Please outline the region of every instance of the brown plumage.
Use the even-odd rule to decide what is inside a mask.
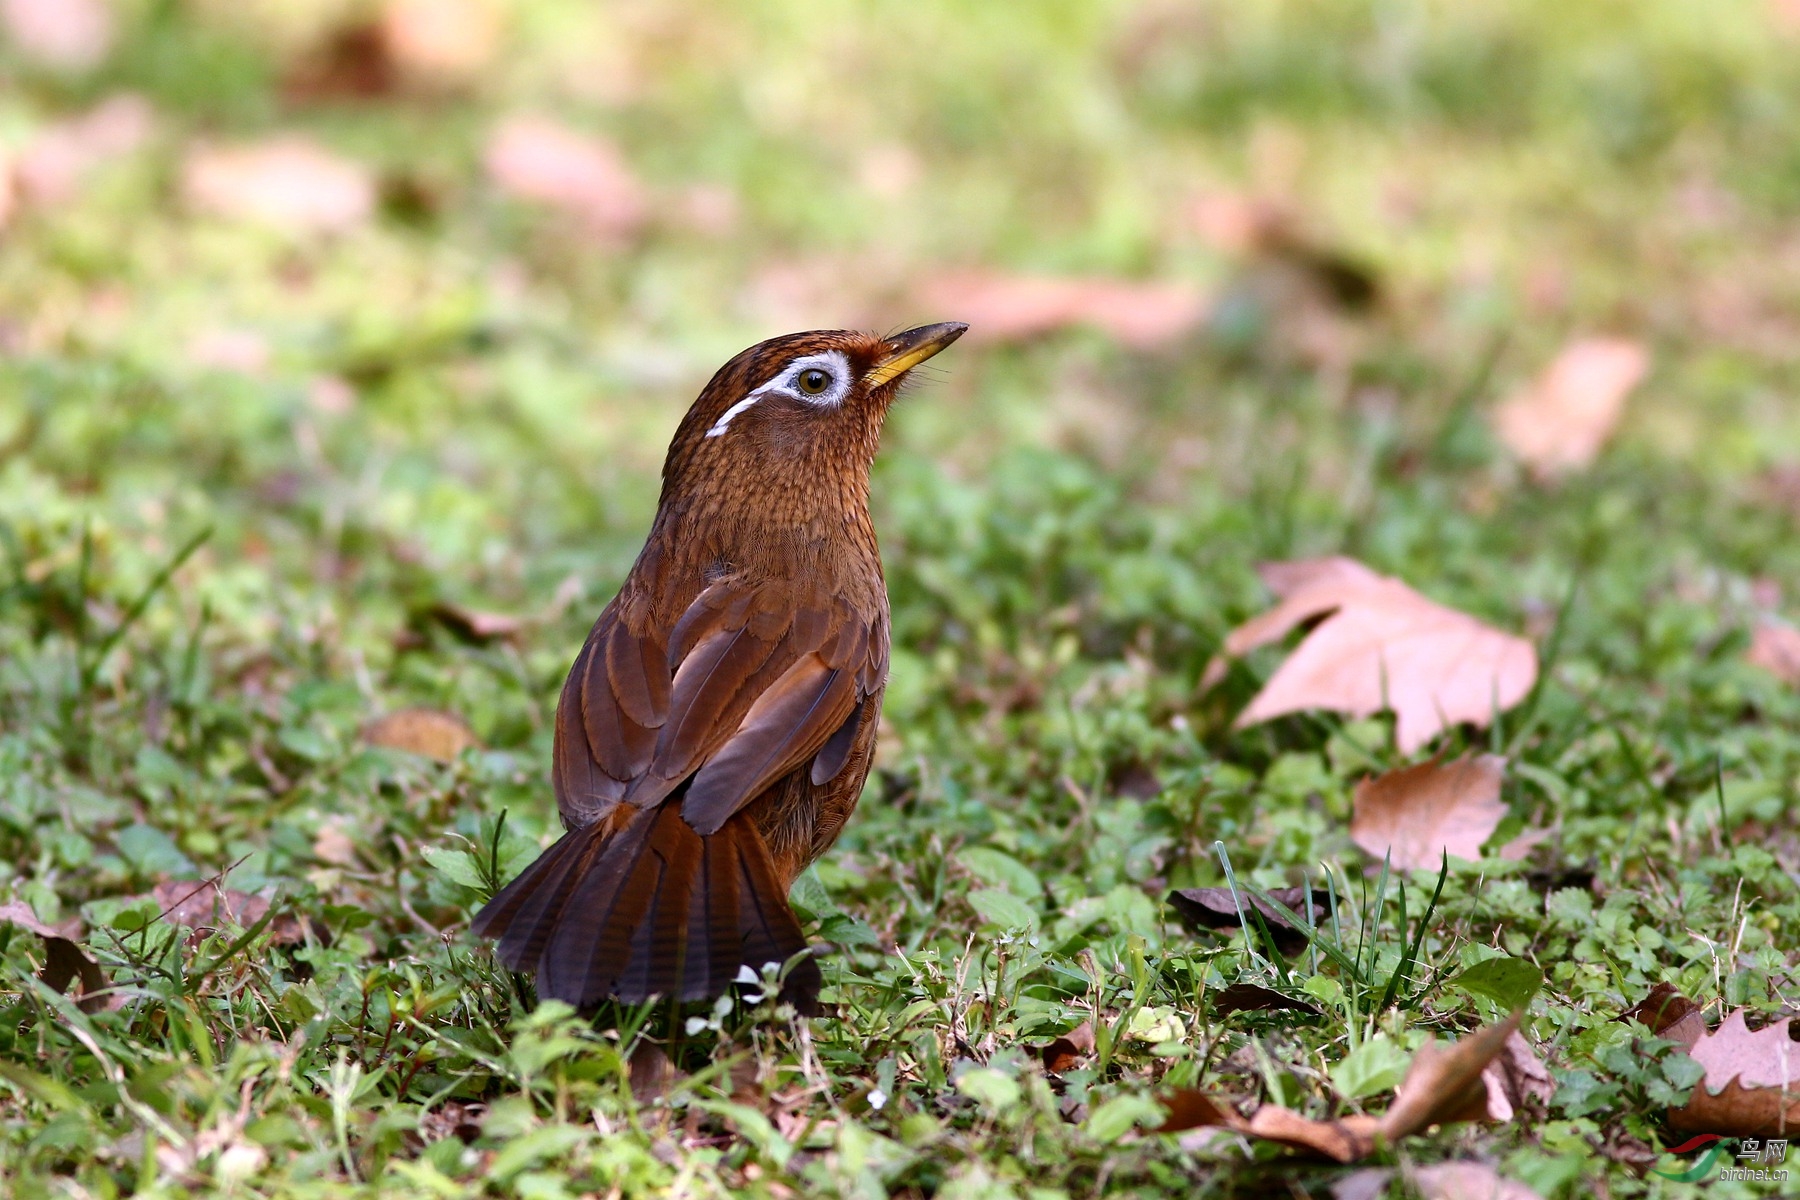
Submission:
[[[726,991],[743,968],[786,962],[807,949],[786,897],[794,878],[834,841],[852,812],[870,768],[889,657],[889,607],[868,505],[869,473],[885,414],[908,370],[953,342],[967,327],[950,322],[886,338],[845,331],[804,332],[766,341],[736,356],[716,374],[681,421],[665,462],[660,506],[646,545],[619,593],[601,614],[568,674],[556,717],[553,781],[566,834],[480,911],[473,931],[498,940],[497,956],[513,969],[536,972],[539,994],[586,1008],[605,1000],[705,999]],[[784,994],[804,1012],[814,1009],[821,975],[804,956],[789,971]]]

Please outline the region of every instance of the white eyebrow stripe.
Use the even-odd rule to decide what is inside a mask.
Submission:
[[[823,408],[835,408],[841,404],[850,387],[850,366],[841,352],[828,351],[820,354],[804,356],[789,363],[773,377],[728,408],[705,433],[706,438],[718,437],[727,432],[732,421],[771,391],[781,391],[806,404]],[[834,380],[831,390],[823,395],[815,397],[800,395],[792,390],[792,382],[801,371],[813,367],[823,367],[829,370]]]
[[[738,415],[752,406],[761,399],[767,384],[726,410],[716,422],[709,428],[704,436],[711,439],[727,432],[731,422]]]

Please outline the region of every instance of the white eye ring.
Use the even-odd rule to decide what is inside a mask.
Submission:
[[[771,393],[778,393],[811,407],[830,409],[840,407],[851,387],[851,372],[846,357],[839,351],[827,351],[822,353],[802,356],[791,361],[775,376],[755,389],[724,412],[704,435],[709,438],[723,435],[737,416]],[[822,391],[810,394],[800,389],[800,375],[813,370],[823,371],[830,380]]]

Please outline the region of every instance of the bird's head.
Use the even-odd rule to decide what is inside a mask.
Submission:
[[[723,486],[764,494],[807,492],[830,475],[865,485],[887,409],[911,370],[956,341],[968,329],[964,323],[948,322],[920,327],[887,338],[855,331],[811,331],[775,337],[739,353],[716,373],[686,414],[672,443],[664,470],[666,499],[672,491]]]

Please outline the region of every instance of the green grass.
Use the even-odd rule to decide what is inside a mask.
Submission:
[[[1501,953],[1543,969],[1523,1025],[1558,1079],[1549,1109],[1507,1126],[1445,1128],[1382,1152],[1389,1164],[1483,1157],[1550,1197],[1688,1194],[1645,1173],[1691,1080],[1684,1061],[1611,1019],[1663,980],[1719,1010],[1792,1007],[1800,910],[1800,695],[1742,660],[1759,609],[1800,617],[1800,538],[1768,472],[1799,460],[1800,54],[1754,4],[878,4],[516,4],[505,59],[466,94],[291,105],[277,85],[295,46],[278,4],[121,3],[119,51],[91,77],[60,78],[1,51],[0,145],[121,87],[142,91],[160,114],[151,145],[97,173],[75,201],[12,216],[0,275],[0,892],[52,922],[77,916],[124,1006],[89,1014],[36,981],[43,941],[0,924],[0,1190],[10,1195],[849,1195],[1321,1194],[1345,1171],[1225,1137],[1197,1148],[1154,1133],[1156,1095],[1186,1085],[1324,1115],[1385,1105],[1397,1052],[1493,1019],[1497,1002],[1453,977]],[[900,301],[917,277],[966,265],[1193,280],[1223,297],[1209,327],[1162,352],[1130,351],[1080,329],[1019,346],[960,343],[895,413],[874,486],[894,608],[894,664],[878,768],[845,837],[794,893],[823,940],[829,1016],[799,1028],[762,1008],[612,1014],[612,1028],[543,1006],[465,933],[484,892],[552,835],[548,724],[564,670],[646,532],[666,437],[710,370],[740,347],[798,324],[958,319]],[[1205,696],[1196,681],[1227,628],[1266,606],[1257,561],[1340,551],[1539,643],[1545,682],[1490,738],[1511,756],[1502,839],[1529,825],[1558,828],[1534,858],[1389,877],[1348,841],[1349,790],[1364,773],[1399,764],[1387,724],[1309,714],[1238,732],[1230,722],[1283,652],[1262,650]],[[379,167],[390,199],[371,226],[332,238],[290,238],[194,215],[178,194],[182,146],[294,129]],[[1530,484],[1489,435],[1484,414],[1573,333],[1643,336],[1657,365],[1604,458],[1560,487]],[[659,202],[640,240],[603,247],[493,193],[478,166],[488,123],[524,106],[615,137]],[[1187,206],[1201,187],[1293,196],[1322,236],[1374,269],[1387,300],[1367,316],[1309,307],[1191,232]],[[1329,946],[1294,954],[1182,927],[1162,903],[1169,888],[1225,883],[1253,889],[1331,880],[1339,906]],[[269,923],[194,937],[155,918],[154,884],[216,874],[275,903]],[[408,704],[454,710],[483,742],[448,765],[364,746],[365,723]],[[219,328],[259,333],[272,361],[252,376],[194,365],[193,339]],[[1305,992],[1325,1013],[1215,1014],[1208,996],[1240,980]],[[443,603],[528,617],[517,641],[466,642],[426,614]],[[1033,1048],[1087,1020],[1098,1036],[1091,1064],[1053,1080]],[[634,1103],[629,1056],[650,1040],[689,1074]],[[681,215],[695,184],[731,190],[735,223],[712,231]],[[869,187],[869,155],[901,146],[917,165],[909,185]],[[315,403],[321,376],[354,388],[347,412]]]

